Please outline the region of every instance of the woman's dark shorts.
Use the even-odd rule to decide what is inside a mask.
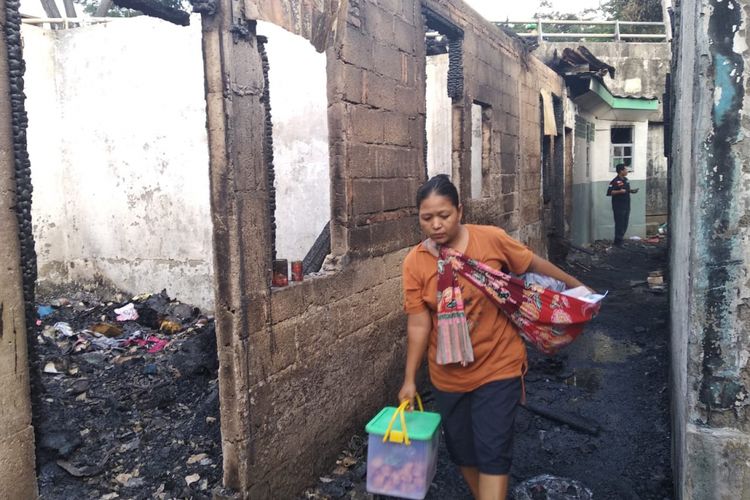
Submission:
[[[454,463],[462,467],[476,467],[481,473],[495,475],[504,475],[509,473],[512,461],[513,431],[515,417],[522,390],[520,377],[490,382],[469,393],[457,393],[445,392],[435,389],[435,396],[441,417],[448,451]]]

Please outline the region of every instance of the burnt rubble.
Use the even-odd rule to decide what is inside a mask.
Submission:
[[[610,291],[599,314],[574,344],[555,356],[545,356],[529,348],[529,370],[525,378],[527,408],[518,410],[509,495],[510,499],[551,498],[586,500],[593,498],[664,500],[673,498],[670,449],[668,373],[669,367],[667,293],[647,286],[647,278],[653,270],[666,267],[666,243],[662,237],[645,240],[627,240],[622,248],[612,247],[609,242],[600,241],[581,251],[571,249],[561,267],[598,291]],[[327,474],[301,495],[299,499],[371,499],[366,490],[366,434],[362,433],[354,437]],[[450,462],[444,441],[441,437],[436,475],[426,498],[430,500],[456,500],[472,498],[457,470]],[[428,386],[424,386],[421,391],[426,408],[436,411]]]
[[[43,498],[210,498],[213,489],[221,486],[222,465],[217,375],[218,363],[213,319],[194,307],[173,300],[164,292],[127,299],[121,294],[108,302],[90,293],[80,292],[52,300],[36,309],[41,318],[36,321],[36,356],[31,365],[32,377],[37,380],[39,407],[37,435],[38,488]]]

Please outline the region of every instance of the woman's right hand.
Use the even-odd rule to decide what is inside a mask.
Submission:
[[[404,382],[399,392],[398,397],[399,402],[401,403],[406,400],[410,400],[410,408],[413,409],[415,408],[415,399],[417,392],[416,386],[414,382],[404,381]]]

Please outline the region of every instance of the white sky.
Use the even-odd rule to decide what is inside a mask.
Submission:
[[[538,10],[539,0],[463,0],[490,21],[508,20],[521,20],[530,19]],[[599,6],[601,0],[552,0],[553,9],[565,13],[577,13],[587,8]],[[21,12],[32,15],[45,16],[39,0],[21,0]],[[62,2],[58,0],[59,10],[63,11]],[[76,5],[78,12],[82,9]]]
[[[21,0],[19,9],[22,14],[26,14],[39,17],[45,17],[45,13],[42,7],[40,0]],[[57,7],[62,11],[60,12],[65,12],[61,5]],[[76,5],[77,12],[80,6]]]
[[[514,20],[526,20],[531,19],[538,10],[540,1],[536,0],[463,0],[469,5],[486,18],[491,21]],[[598,8],[600,4],[600,0],[551,0],[553,10],[565,13],[577,13],[588,8]]]

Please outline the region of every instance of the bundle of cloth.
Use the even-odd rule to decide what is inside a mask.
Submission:
[[[596,294],[584,287],[567,290],[565,284],[550,277],[532,273],[516,276],[504,273],[472,259],[448,247],[437,246],[428,239],[426,245],[438,258],[438,342],[437,363],[442,364],[457,363],[466,364],[473,361],[473,351],[457,276],[462,276],[479,289],[518,327],[519,333],[526,341],[545,354],[553,354],[576,339],[586,324],[599,312],[602,295]]]

